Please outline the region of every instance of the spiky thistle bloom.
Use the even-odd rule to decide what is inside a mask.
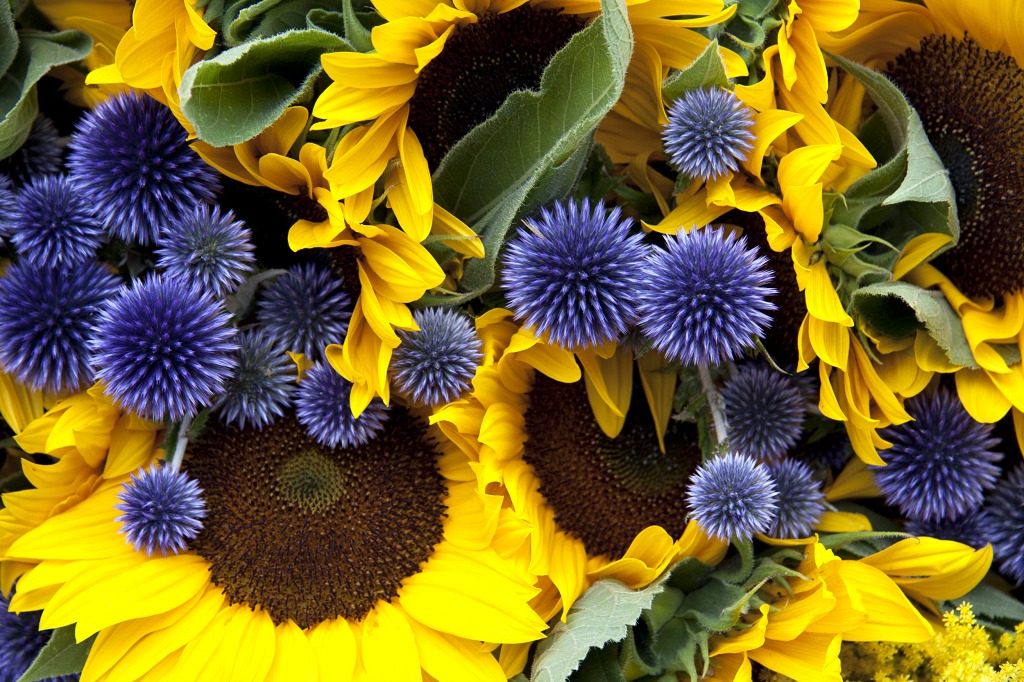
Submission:
[[[987,511],[990,522],[990,530],[989,539],[993,546],[994,554],[999,561],[1001,573],[1011,578],[1019,584],[1024,583],[1024,464],[1019,464],[1003,480],[999,481],[994,490],[989,496]]]
[[[675,169],[691,177],[706,180],[716,179],[738,170],[741,163],[747,160],[754,147],[755,136],[751,129],[754,124],[754,112],[731,92],[721,88],[701,88],[687,92],[670,104],[667,113],[668,122],[662,130],[663,145],[668,162]]]
[[[51,119],[39,113],[35,119],[25,143],[10,156],[0,161],[0,173],[9,174],[14,182],[19,185],[24,185],[33,179],[60,172],[63,147],[58,130]]]
[[[175,471],[169,466],[158,466],[154,464],[147,470],[143,469],[131,475],[131,481],[123,486],[117,497],[122,503],[114,506],[123,513],[114,520],[123,524],[120,531],[137,550],[151,556],[159,552],[163,557],[184,550],[188,541],[196,537],[202,529],[202,522],[206,515],[206,505],[200,486],[183,471]]]
[[[691,477],[687,495],[687,502],[693,517],[705,532],[714,537],[725,540],[751,538],[754,534],[767,532],[776,518],[778,505],[778,491],[766,466],[743,454],[731,452],[704,462]]]
[[[778,492],[778,511],[769,534],[777,538],[802,538],[810,535],[815,525],[819,521],[826,510],[824,493],[820,482],[814,479],[812,471],[808,465],[797,460],[785,458],[767,465]]]
[[[156,275],[126,287],[101,311],[90,347],[97,377],[106,383],[106,392],[122,407],[142,416],[159,421],[168,418],[176,421],[195,414],[201,406],[209,405],[222,390],[235,365],[235,329],[230,326],[230,317],[219,302],[197,285]]]
[[[729,429],[730,447],[734,450],[748,454],[762,460],[769,460],[786,454],[798,441],[802,432],[806,408],[806,404],[797,384],[791,377],[774,370],[766,364],[753,363],[739,366],[723,387],[722,392]]]
[[[25,673],[52,636],[52,631],[40,631],[40,612],[29,611],[21,614],[9,612],[9,600],[0,589],[0,682],[15,682]],[[47,682],[68,682],[79,679],[77,675],[47,678]]]
[[[191,210],[169,220],[157,242],[157,266],[163,269],[165,276],[195,280],[205,289],[220,297],[234,292],[254,269],[255,256],[250,232],[230,209],[223,215],[219,207],[199,203]]]
[[[328,447],[352,448],[367,444],[383,429],[388,417],[388,409],[379,398],[375,398],[357,418],[353,416],[350,405],[351,383],[339,374],[328,363],[316,363],[308,371],[300,383],[295,396],[295,409],[298,420],[315,440]]]
[[[998,525],[985,508],[967,513],[961,517],[928,521],[911,519],[906,522],[906,532],[916,536],[930,537],[959,542],[979,549],[992,542],[993,525]]]
[[[226,381],[220,409],[220,414],[225,422],[243,429],[248,425],[258,429],[270,424],[282,415],[289,404],[294,390],[297,371],[294,363],[281,348],[272,343],[263,329],[257,328],[241,332],[238,337],[237,363],[231,375]]]
[[[218,174],[190,148],[186,133],[169,109],[149,96],[130,93],[112,97],[84,115],[73,133],[69,147],[68,164],[71,174],[111,235],[127,242],[149,245],[154,243],[168,220],[182,215],[197,203],[212,202],[219,187]]]
[[[23,261],[10,266],[0,281],[0,356],[5,370],[21,382],[35,389],[60,394],[77,391],[92,383],[94,375],[87,346],[102,307],[118,291],[120,280],[99,262],[91,261],[66,269],[39,267]]]
[[[590,348],[621,337],[635,319],[634,304],[636,295],[638,270],[646,253],[639,234],[630,234],[630,220],[623,218],[619,207],[607,212],[601,203],[570,201],[556,203],[552,210],[542,209],[538,220],[525,222],[526,226],[507,245],[503,258],[502,285],[515,316],[540,335],[547,333],[550,342],[563,348],[576,349]]]
[[[31,179],[20,191],[15,209],[10,215],[11,242],[22,257],[42,267],[63,268],[92,259],[106,237],[105,230],[97,218],[90,204],[69,177],[63,174],[42,176]]]
[[[667,249],[655,249],[646,261],[644,285],[638,290],[640,322],[645,333],[656,348],[668,357],[688,365],[715,365],[736,357],[743,349],[752,346],[752,337],[761,336],[772,320],[766,312],[776,308],[767,298],[777,292],[769,286],[771,276],[767,259],[759,254],[756,247],[747,250],[745,240],[728,234],[724,230],[707,227],[686,232],[681,229],[675,236],[666,239]]]
[[[468,389],[482,355],[480,342],[476,335],[472,322],[465,316],[450,308],[430,308],[413,312],[414,320],[420,330],[415,332],[398,331],[402,344],[394,350],[391,366],[396,386],[416,404],[434,406],[449,402],[459,397]]]
[[[853,455],[853,448],[845,429],[840,429],[823,432],[818,432],[805,435],[804,439],[792,450],[791,454],[814,467],[820,469],[839,470],[846,464]]]
[[[324,349],[329,344],[342,342],[348,327],[352,302],[343,287],[343,282],[327,268],[310,263],[291,266],[286,273],[278,277],[266,287],[257,305],[258,315],[272,340],[288,351],[303,353],[313,359],[322,358]]]
[[[9,176],[0,173],[0,246],[4,245],[4,238],[9,238],[12,232],[12,220],[13,214],[17,207],[17,193]]]
[[[906,517],[928,521],[961,516],[981,507],[986,490],[991,490],[1000,474],[998,463],[1003,456],[995,449],[1000,441],[992,435],[992,425],[979,423],[969,416],[957,397],[943,388],[931,394],[917,396],[907,401],[906,408],[915,421],[888,427],[878,434],[893,444],[884,454],[886,467],[872,467],[876,484],[889,504],[895,504]]]

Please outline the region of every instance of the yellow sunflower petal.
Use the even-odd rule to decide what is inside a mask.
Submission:
[[[345,680],[351,678],[357,657],[356,641],[351,627],[345,619],[335,619],[322,622],[308,632],[309,643],[317,663],[320,680]]]
[[[994,423],[1003,417],[1011,407],[1011,402],[996,386],[990,377],[984,370],[963,368],[958,371],[954,375],[959,398],[965,409],[975,420],[984,423]]]
[[[315,682],[321,678],[317,657],[309,640],[293,621],[289,620],[274,627],[274,646],[272,650],[273,657],[272,664],[266,679],[271,680],[285,679],[300,682]],[[351,675],[351,665],[347,674]],[[348,679],[341,677],[335,679]]]
[[[400,682],[420,682],[422,677],[419,655],[415,637],[407,619],[400,609],[381,599],[365,618],[362,625],[361,651],[362,655],[361,659],[369,676],[373,679],[385,679]]]
[[[561,532],[557,532],[550,550],[550,560],[549,577],[558,589],[562,599],[562,612],[561,621],[565,622],[570,608],[576,600],[588,587],[586,570],[587,558],[586,550],[580,541]]]
[[[490,653],[481,649],[479,643],[473,643],[467,640],[446,635],[418,623],[415,619],[409,618],[409,623],[414,633],[419,650],[421,665],[426,672],[437,680],[472,680],[502,682],[507,679],[498,660]]]

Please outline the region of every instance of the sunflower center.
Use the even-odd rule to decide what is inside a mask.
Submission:
[[[538,89],[545,68],[550,60],[586,23],[580,17],[534,8],[528,4],[509,12],[480,14],[478,22],[457,28],[446,42],[442,52],[421,71],[410,105],[409,124],[418,136],[430,166],[435,169],[447,151],[471,129],[492,115],[513,91]]]
[[[888,73],[916,108],[931,142],[948,170],[955,192],[961,232],[958,244],[935,261],[937,266],[969,297],[999,296],[1024,288],[1024,104],[1018,93],[1024,92],[1024,72],[1010,55],[986,50],[971,39],[932,36],[924,39],[917,50],[909,50],[888,65]]]
[[[302,629],[336,617],[359,621],[381,600],[394,598],[402,581],[418,572],[442,537],[447,489],[423,425],[405,412],[394,411],[386,432],[358,449],[325,448],[309,438],[292,415],[258,431],[215,425],[190,450],[183,465],[203,489],[209,510],[203,531],[189,546],[210,562],[211,577],[233,602],[263,607],[277,624],[292,618]]]
[[[685,489],[690,476],[701,460],[696,427],[673,421],[666,435],[666,453],[661,453],[643,393],[636,391],[621,434],[613,440],[605,436],[594,420],[583,383],[565,384],[539,376],[530,395],[530,407],[526,415],[527,441],[524,458],[533,468],[540,481],[540,492],[554,511],[559,528],[582,540],[589,554],[620,558],[639,532],[651,525],[661,526],[673,537],[681,537],[686,525]]]

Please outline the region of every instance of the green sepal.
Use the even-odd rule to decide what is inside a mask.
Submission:
[[[85,33],[73,30],[56,32],[23,29],[15,33],[10,4],[0,1],[0,66],[4,66],[0,78],[0,159],[7,158],[20,148],[27,139],[38,111],[36,84],[51,68],[81,60],[92,51],[92,39]]]
[[[853,547],[853,543],[878,541],[886,544],[911,537],[908,533],[896,531],[855,531],[842,533],[824,534],[819,537],[819,543],[827,549],[836,550]],[[874,552],[868,552],[865,556]]]
[[[633,590],[613,579],[603,579],[596,582],[573,604],[564,622],[558,622],[549,632],[547,638],[538,643],[531,673],[531,682],[561,682],[569,678],[592,649],[623,640],[632,626],[636,624],[644,610],[651,606],[655,597],[662,591],[667,574],[640,590]]]
[[[704,629],[715,632],[724,632],[737,623],[753,593],[730,583],[716,579],[712,579],[698,590],[687,595],[683,607],[683,618],[695,621]]]
[[[733,539],[732,544],[738,551],[738,555],[731,558],[719,566],[715,573],[718,579],[738,586],[745,584],[752,573],[754,566],[754,556],[753,543],[751,539]]]
[[[781,577],[802,580],[807,579],[804,575],[797,571],[775,561],[770,558],[762,558],[758,562],[750,576],[743,586],[743,590],[750,592],[755,591],[769,581]]]
[[[941,292],[928,290],[904,281],[892,281],[868,285],[853,292],[850,298],[854,308],[864,324],[876,334],[892,338],[903,338],[923,327],[944,352],[949,360],[956,365],[971,368],[977,367],[960,318]]]
[[[637,627],[630,628],[627,636],[618,646],[618,667],[623,678],[628,682],[645,678],[654,675],[660,675],[663,671],[663,667],[658,664],[657,658],[650,648],[649,637],[645,637],[645,632],[639,623]]]
[[[729,83],[725,63],[721,55],[717,40],[712,40],[698,58],[687,68],[677,72],[663,83],[662,94],[665,101],[670,102],[682,96],[687,92],[701,88],[716,87],[729,88]]]
[[[618,645],[611,644],[601,648],[589,651],[577,670],[565,679],[575,682],[628,682],[620,667]],[[534,677],[531,682],[538,678]]]
[[[461,284],[463,296],[445,298],[442,303],[455,304],[480,295],[494,285],[496,261],[507,233],[513,224],[541,204],[569,194],[589,158],[594,130],[621,95],[632,50],[633,40],[624,0],[602,0],[602,12],[595,21],[578,33],[551,60],[544,72],[539,90],[513,92],[494,115],[470,131],[446,155],[433,175],[435,200],[481,235],[486,257],[467,261]]]
[[[83,669],[96,635],[91,636],[80,643],[76,643],[75,626],[73,624],[56,629],[48,642],[42,649],[26,672],[20,676],[16,682],[34,682],[51,678],[80,673]]]
[[[862,252],[858,258],[891,272],[900,251],[913,237],[925,233],[947,234],[956,242],[959,236],[954,191],[942,162],[931,145],[918,115],[899,89],[883,75],[838,56],[827,56],[863,85],[878,108],[878,114],[860,129],[860,137],[881,165],[856,180],[844,193],[844,201],[834,203],[832,221],[881,239],[896,248]]]
[[[319,28],[304,28],[250,41],[195,64],[184,73],[180,89],[182,112],[193,125],[199,138],[215,147],[242,143],[254,137],[276,122],[288,107],[312,94],[312,85],[322,71],[320,59],[324,53],[352,51],[352,46],[341,36]]]
[[[694,680],[700,679],[701,675],[697,671],[698,652],[707,666],[708,659],[707,652],[710,633],[700,627],[693,621],[682,618],[675,618],[657,633],[651,647],[652,651],[657,657],[663,670],[670,672],[685,672]]]
[[[235,292],[225,297],[224,302],[225,309],[237,320],[241,320],[247,317],[253,310],[257,291],[260,285],[269,279],[288,274],[288,270],[280,269],[268,269],[250,276],[241,284]]]

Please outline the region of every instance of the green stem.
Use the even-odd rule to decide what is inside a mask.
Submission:
[[[719,446],[726,442],[728,435],[728,427],[724,410],[724,402],[711,375],[709,367],[702,364],[697,367],[703,390],[705,394],[711,414]]]

